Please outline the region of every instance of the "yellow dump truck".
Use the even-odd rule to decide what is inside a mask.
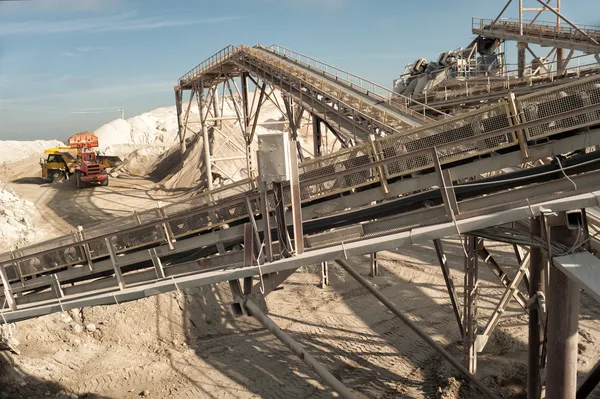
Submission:
[[[42,176],[46,181],[53,182],[58,182],[68,180],[71,176],[75,175],[77,186],[82,187],[89,183],[99,183],[104,186],[108,185],[108,179],[107,168],[117,167],[122,161],[119,157],[113,156],[98,155],[92,148],[99,146],[97,137],[88,132],[83,132],[72,136],[69,140],[69,147],[57,147],[48,149],[44,151],[48,156],[40,161]]]

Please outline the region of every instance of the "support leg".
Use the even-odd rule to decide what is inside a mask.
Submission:
[[[541,383],[540,374],[540,368],[542,352],[542,346],[544,338],[541,327],[541,319],[538,308],[534,306],[529,311],[529,324],[528,341],[529,345],[528,352],[528,381],[527,385],[528,399],[538,399],[540,396]],[[541,248],[532,246],[530,249],[530,282],[529,295],[530,299],[536,296],[537,292],[545,292],[544,273],[545,263],[542,254]],[[531,220],[531,231],[533,236],[541,236],[542,227],[542,221],[539,217]]]
[[[464,318],[464,346],[465,364],[470,373],[475,374],[477,370],[477,348],[476,344],[477,330],[477,310],[478,288],[478,260],[476,252],[476,237],[468,235],[465,239],[466,249],[465,267]]]
[[[518,50],[518,77],[521,78],[525,76],[526,62],[526,53],[527,43],[519,43],[517,44]]]
[[[463,318],[455,288],[454,282],[450,272],[444,252],[441,240],[437,239],[433,241],[436,252],[437,257],[440,264],[453,309],[457,322],[459,329],[460,335],[464,336]]]
[[[180,143],[180,150],[182,155],[186,150],[185,138],[183,136],[183,126],[181,118],[182,108],[182,98],[183,94],[181,88],[175,87],[176,110],[177,114],[178,128],[178,136]]]
[[[248,300],[245,305],[250,314],[256,318],[261,324],[273,334],[314,371],[332,388],[343,398],[357,399],[359,397],[345,386],[326,369],[319,363],[300,345],[295,341],[265,314],[261,310],[256,304]]]
[[[378,276],[378,263],[377,254],[376,252],[370,254],[370,271],[369,275],[370,277],[374,277]]]
[[[557,399],[572,398],[576,396],[577,382],[578,325],[580,290],[577,284],[570,279],[561,271],[551,265],[548,298],[548,344],[546,389],[547,399]],[[558,241],[568,246],[572,246],[580,234],[575,230],[571,230],[564,226],[552,227],[552,235]]]
[[[328,266],[328,262],[322,262],[320,266],[321,272],[321,288],[325,288],[325,287],[330,285],[329,279]]]

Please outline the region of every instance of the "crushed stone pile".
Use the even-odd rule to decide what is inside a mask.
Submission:
[[[2,140],[0,143],[0,164],[14,162],[33,157],[43,157],[43,151],[48,148],[64,146],[64,144],[57,140],[42,140],[28,141],[6,140]]]
[[[152,111],[125,120],[121,119],[114,120],[102,126],[93,132],[99,139],[99,150],[105,154],[124,155],[144,147],[158,145],[169,146],[175,143],[177,135],[177,119],[174,105],[173,107],[158,108]]]
[[[198,107],[196,101],[183,104],[182,120],[189,105],[190,111],[186,136],[187,151],[182,156],[177,135],[177,119],[175,106],[158,109],[127,120],[116,120],[98,129],[95,133],[99,138],[101,149],[107,154],[122,156],[124,163],[110,173],[114,177],[124,177],[129,176],[146,177],[161,184],[161,188],[167,191],[176,191],[180,189],[200,190],[207,186],[204,162],[204,152]],[[236,158],[245,155],[245,144],[238,121],[222,121],[219,127],[209,126],[208,131],[215,158]],[[244,159],[230,159],[226,161],[217,161],[213,171],[213,183],[216,188],[222,184],[228,184],[247,177],[247,166]],[[281,107],[269,101],[262,105],[258,123],[266,123],[256,127],[256,134],[284,130],[286,123],[281,111]],[[236,116],[236,107],[231,95],[220,98],[223,105],[223,117]],[[312,142],[306,134],[301,140],[302,146],[312,152]],[[310,127],[310,117],[306,113],[302,124]],[[278,103],[283,104],[279,93],[272,94]],[[242,107],[238,102],[237,107]]]
[[[42,217],[34,204],[23,199],[11,190],[7,188],[0,181],[0,252],[10,250],[16,247],[23,246],[30,242],[38,240],[43,236],[43,232],[36,227],[36,221]]]

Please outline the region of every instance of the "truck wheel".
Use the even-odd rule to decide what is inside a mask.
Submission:
[[[65,181],[65,177],[63,173],[59,171],[55,171],[52,175],[51,177],[51,181],[54,183],[61,183]]]
[[[83,182],[81,180],[81,176],[80,172],[75,172],[76,184],[77,188],[82,188],[83,186]]]
[[[101,186],[108,186],[109,184],[109,179],[108,176],[105,180],[101,181]]]

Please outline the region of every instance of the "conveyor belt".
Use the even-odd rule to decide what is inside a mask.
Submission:
[[[435,152],[445,168],[476,161],[485,163],[484,157],[501,153],[522,153],[523,147],[550,140],[558,140],[585,133],[588,128],[600,125],[600,77],[591,77],[519,98],[515,105],[519,113],[517,118],[512,114],[508,103],[502,102],[469,113],[388,136],[303,163],[299,166],[301,199],[304,206],[334,203],[339,195],[354,196],[381,186],[429,175],[433,172]],[[148,266],[147,248],[168,244],[177,246],[176,257],[194,254],[199,257],[210,254],[213,249],[203,249],[192,238],[200,234],[213,232],[224,224],[235,227],[247,219],[249,210],[258,216],[260,207],[257,193],[252,191],[250,181],[244,181],[217,189],[213,194],[219,200],[213,203],[205,193],[190,200],[140,213],[132,217],[116,219],[82,231],[0,255],[0,269],[3,279],[11,289],[26,291],[46,289],[49,276],[62,276],[54,285],[64,281],[63,274],[85,279],[100,273],[112,274],[112,264],[107,260],[111,249],[117,254],[142,254],[143,263]],[[430,192],[400,200],[413,202],[384,202],[380,208],[361,209],[329,218],[306,222],[306,231],[310,232],[384,216],[420,206],[425,201],[437,202]],[[260,50],[246,49],[235,62],[259,70],[263,77],[272,73],[281,78],[282,71],[276,62],[266,63]],[[459,199],[476,197],[492,189],[507,189],[499,181],[489,187],[463,186],[456,191]],[[224,243],[233,244],[237,239],[234,232],[227,233],[223,230]],[[305,93],[303,85],[288,88],[302,98]],[[543,178],[561,177],[555,169]],[[125,271],[130,267],[136,268],[137,262],[122,265]],[[552,155],[561,154],[561,147],[552,149]],[[580,149],[595,143],[581,143],[576,149]],[[103,284],[111,285],[115,280],[109,277]],[[47,290],[43,295],[53,297],[56,293]],[[381,192],[375,200],[383,200],[386,196]],[[284,193],[284,198],[289,201],[289,188]],[[16,281],[20,288],[7,282]],[[520,144],[517,137],[520,133],[523,138]],[[516,164],[523,162],[518,157]]]
[[[560,184],[563,180],[550,184],[541,184],[536,193],[543,196],[534,196],[525,204],[517,198],[530,198],[528,187],[513,191],[513,206],[494,209],[505,201],[502,194],[493,195],[479,198],[494,208],[485,219],[478,214],[473,214],[456,224],[444,222],[443,208],[438,207],[426,208],[407,214],[407,219],[422,221],[418,223],[403,223],[403,215],[380,219],[360,225],[365,232],[385,229],[386,225],[392,225],[396,229],[384,232],[385,237],[378,239],[372,235],[363,235],[353,242],[347,242],[346,246],[309,250],[302,255],[263,266],[263,273],[280,270],[287,270],[314,263],[319,260],[332,260],[345,255],[350,256],[393,248],[410,243],[432,239],[455,233],[457,228],[464,233],[472,230],[518,220],[539,213],[539,204],[550,210],[576,209],[597,204],[599,192],[585,196],[580,195],[582,191],[589,192],[598,186],[598,171],[571,177],[583,190],[565,190]],[[152,265],[146,265],[146,270],[127,274],[124,279],[127,285],[124,289],[119,289],[114,278],[105,278],[65,287],[58,298],[54,289],[40,289],[36,292],[17,298],[20,305],[17,309],[3,312],[5,321],[12,322],[77,307],[113,303],[120,303],[187,287],[214,283],[256,275],[261,271],[255,267],[242,267],[242,251],[224,255],[224,262],[216,266],[206,262],[197,261],[168,265],[163,268],[166,277],[158,278]],[[279,263],[288,265],[279,269]],[[418,228],[419,225],[428,227]]]
[[[305,204],[323,201],[337,194],[351,193],[368,187],[411,177],[415,173],[426,173],[433,169],[433,153],[431,147],[435,146],[441,163],[445,165],[467,162],[493,152],[519,151],[520,148],[507,106],[501,103],[496,105],[409,131],[406,135],[385,137],[370,144],[362,145],[300,164],[301,200]],[[105,238],[109,238],[117,253],[130,251],[213,229],[220,225],[242,219],[248,214],[246,200],[248,196],[254,213],[259,213],[258,196],[252,192],[250,181],[242,181],[212,193],[223,199],[212,205],[205,193],[187,201],[140,213],[134,217],[117,219],[73,235],[69,235],[21,249],[12,253],[0,254],[0,263],[5,265],[9,279],[17,278],[21,280],[40,273],[45,273],[82,263],[90,264],[109,255]],[[600,78],[581,80],[564,86],[523,98],[517,104],[521,113],[525,137],[531,142],[575,134],[582,128],[600,123],[600,98],[597,87]]]
[[[571,175],[577,175],[591,171],[600,170],[600,151],[592,153],[578,155],[567,159],[563,159],[559,165],[558,161],[545,165],[498,176],[457,185],[455,189],[456,196],[459,203],[486,195],[498,193],[511,189],[564,179],[560,164],[566,174]],[[303,221],[303,229],[305,234],[317,234],[331,229],[354,225],[371,220],[404,214],[426,207],[439,206],[442,202],[442,197],[438,188],[424,192],[371,206],[361,208],[330,216]],[[176,255],[163,257],[164,264],[176,264],[217,254],[217,249],[214,245],[177,253]],[[89,271],[84,275],[71,279],[63,277],[61,281],[65,284],[84,281],[112,275],[113,271],[111,266],[102,270],[95,267],[93,271]],[[124,274],[139,269],[152,267],[151,263],[146,259],[136,263],[131,263],[122,268]],[[243,235],[237,235],[221,241],[228,249],[243,242]],[[38,282],[32,292],[49,287],[51,280],[47,279]],[[17,302],[26,301],[27,295],[20,298]],[[243,219],[238,223],[246,223],[248,219]],[[271,237],[276,238],[275,229]],[[27,290],[18,289],[23,294]],[[206,266],[216,266],[212,263]],[[290,225],[290,234],[293,232]]]
[[[347,137],[362,141],[368,141],[368,135],[383,132],[391,134],[429,122],[432,119],[424,114],[431,113],[432,108],[409,99],[409,104],[420,106],[417,111],[406,106],[388,107],[389,99],[382,99],[374,94],[359,90],[343,77],[332,79],[330,75],[311,70],[301,63],[283,56],[275,50],[261,46],[250,47],[242,46],[229,46],[202,63],[179,79],[179,90],[190,89],[195,85],[210,87],[221,80],[221,71],[228,71],[230,77],[246,72],[269,83],[291,97],[308,111],[340,129]]]

